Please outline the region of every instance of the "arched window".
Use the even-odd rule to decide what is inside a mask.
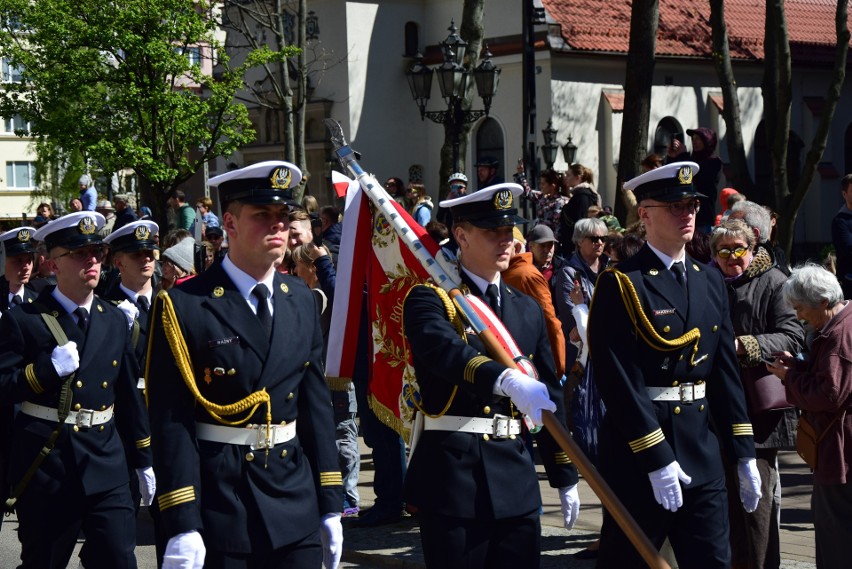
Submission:
[[[489,117],[482,121],[476,131],[475,146],[475,161],[487,157],[492,157],[498,160],[497,176],[505,179],[505,167],[504,160],[505,146],[503,132],[501,127],[497,120]]]
[[[665,117],[658,122],[654,136],[653,152],[657,154],[665,159],[667,154],[667,150],[673,138],[678,138],[683,144],[684,140],[684,130],[678,121],[672,117]]]
[[[404,54],[405,57],[415,57],[419,50],[419,29],[416,22],[406,22],[404,30],[405,37]]]

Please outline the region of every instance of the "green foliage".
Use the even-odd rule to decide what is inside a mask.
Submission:
[[[79,151],[87,161],[110,173],[127,167],[135,169],[143,188],[153,190],[158,202],[164,202],[166,192],[190,178],[208,158],[229,155],[238,147],[255,138],[245,107],[233,101],[242,84],[241,70],[230,70],[226,52],[213,36],[218,27],[214,2],[191,0],[0,0],[0,14],[5,14],[0,28],[0,53],[23,70],[23,81],[0,91],[0,116],[21,115],[32,123],[32,134],[38,142],[49,139],[56,148]],[[191,64],[186,50],[201,46],[201,62],[215,57],[216,73],[206,75],[198,64]],[[198,148],[207,149],[198,158]]]

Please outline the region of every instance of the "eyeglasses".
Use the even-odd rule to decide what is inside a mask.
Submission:
[[[223,239],[223,236],[213,235],[208,235],[206,238],[208,241],[219,240]]]
[[[605,242],[606,238],[606,236],[589,235],[585,237],[591,241],[591,242],[596,243],[601,243]]]
[[[700,200],[694,199],[695,200],[677,202],[664,205],[648,205],[643,207],[650,208],[667,208],[672,215],[677,216],[681,216],[686,212],[692,214],[697,213],[700,209]]]
[[[58,255],[53,259],[57,259],[68,256],[75,262],[86,262],[93,258],[94,258],[95,262],[101,262],[104,258],[106,254],[106,251],[104,247],[88,247],[80,249],[74,250]]]
[[[726,248],[719,249],[716,253],[716,255],[723,259],[727,259],[732,256],[736,259],[743,257],[748,251],[748,248],[738,247],[733,250]]]
[[[450,186],[451,190],[458,191],[466,188],[467,187],[463,184],[454,184]]]

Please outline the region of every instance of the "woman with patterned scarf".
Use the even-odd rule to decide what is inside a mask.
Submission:
[[[804,331],[794,312],[783,299],[781,289],[787,277],[777,266],[770,250],[756,243],[756,235],[744,221],[727,219],[714,229],[710,239],[712,263],[723,273],[727,287],[742,381],[753,381],[755,377],[769,375],[761,359],[785,351],[795,354],[801,351],[804,340]],[[731,530],[732,568],[777,569],[780,565],[778,514],[780,503],[780,482],[777,465],[777,450],[795,446],[796,411],[792,409],[757,413],[749,400],[749,414],[753,425],[758,467],[762,482],[762,495],[756,511],[750,514],[744,511],[738,499],[735,465],[726,464]],[[754,367],[759,373],[749,372]]]

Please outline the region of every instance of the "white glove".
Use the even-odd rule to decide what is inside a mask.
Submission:
[[[65,344],[56,347],[51,354],[51,361],[57,373],[61,377],[65,377],[76,371],[79,367],[79,355],[76,342],[70,341]]]
[[[342,555],[343,533],[340,513],[331,513],[323,516],[320,529],[320,533],[323,550],[323,563],[326,569],[337,569],[339,563]]]
[[[543,425],[542,410],[554,412],[556,408],[555,404],[550,398],[546,385],[531,377],[515,369],[507,369],[500,377],[494,390],[498,394],[510,397],[521,412],[529,416],[535,425]]]
[[[136,469],[143,505],[148,506],[152,504],[156,491],[156,479],[154,474],[153,467],[148,467]]]
[[[132,304],[129,300],[125,300],[117,305],[117,308],[123,312],[128,320],[128,327],[132,327],[133,323],[137,318],[139,313],[138,307],[133,303]]]
[[[665,509],[674,512],[683,505],[683,496],[680,481],[687,485],[691,482],[691,477],[686,474],[680,467],[676,460],[667,466],[648,474],[653,490],[656,501]]]
[[[580,500],[576,483],[575,485],[559,488],[559,493],[561,504],[561,508],[564,519],[564,527],[568,530],[572,529],[579,516]]]
[[[203,569],[206,551],[202,537],[196,530],[184,533],[171,537],[167,544],[163,560],[163,569]]]
[[[756,459],[752,458],[739,458],[737,468],[739,484],[739,490],[740,498],[746,512],[751,513],[757,509],[758,503],[762,496],[761,487],[761,478],[756,465]]]

